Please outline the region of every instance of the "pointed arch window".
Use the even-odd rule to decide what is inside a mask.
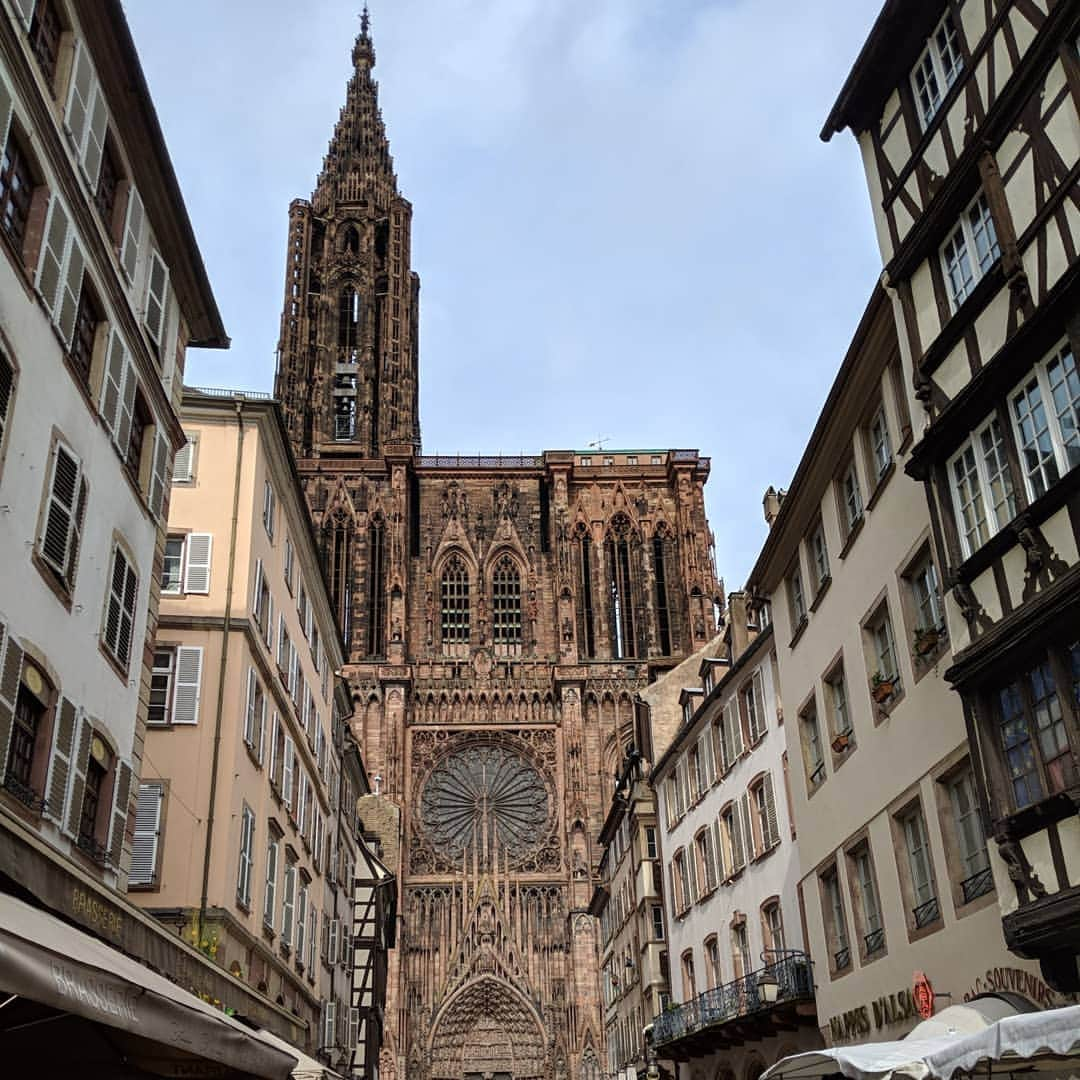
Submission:
[[[596,656],[595,642],[594,605],[592,576],[593,572],[593,553],[592,540],[586,528],[581,525],[576,539],[578,580],[578,602],[577,611],[578,617],[579,647],[585,658],[592,658]]]
[[[385,523],[381,515],[375,515],[368,529],[368,655],[374,657],[384,655],[386,603],[385,578]]]
[[[492,635],[496,651],[504,654],[519,651],[522,637],[521,579],[517,563],[510,554],[504,553],[495,564],[492,580]]]
[[[350,225],[344,230],[343,249],[347,253],[359,254],[359,233],[355,227]]]
[[[467,646],[470,632],[470,605],[468,568],[460,555],[455,553],[447,561],[442,571],[440,591],[441,601],[441,637],[444,647],[456,651],[455,646]]]
[[[351,519],[345,512],[340,510],[331,516],[326,531],[326,562],[331,591],[331,599],[346,650],[350,647],[351,636],[353,528]]]
[[[652,539],[653,572],[657,637],[657,641],[662,655],[670,655],[673,651],[673,616],[670,589],[670,582],[674,577],[674,541],[665,524],[661,523]]]
[[[339,346],[349,349],[354,349],[358,347],[361,310],[359,293],[351,286],[347,286],[340,292],[339,303]]]
[[[613,658],[620,659],[636,656],[635,615],[633,597],[632,555],[630,542],[632,534],[632,525],[626,515],[619,513],[612,519],[605,545],[605,588],[609,609],[610,638]]]

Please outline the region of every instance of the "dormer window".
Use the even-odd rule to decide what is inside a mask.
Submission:
[[[911,75],[911,80],[923,131],[927,130],[938,110],[945,95],[963,72],[963,61],[960,50],[959,37],[951,13],[947,12],[930,37]]]

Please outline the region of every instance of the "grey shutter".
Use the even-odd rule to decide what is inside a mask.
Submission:
[[[58,308],[55,314],[55,321],[64,343],[65,347],[70,347],[75,327],[85,268],[85,260],[73,232],[70,242],[58,297]]]
[[[153,467],[149,496],[150,509],[155,518],[160,518],[163,512],[164,494],[169,482],[169,459],[171,451],[171,444],[168,438],[160,429],[158,424],[158,432],[155,439],[155,445]]]
[[[257,675],[253,667],[249,667],[249,673],[245,706],[244,714],[243,737],[246,744],[250,747],[254,746],[256,719],[256,698],[258,687]]]
[[[263,565],[261,559],[257,559],[252,602],[252,612],[258,624],[262,612],[261,599],[261,589],[263,577]]]
[[[69,244],[69,217],[58,196],[54,195],[50,201],[43,242],[37,273],[36,286],[47,309],[52,315],[55,311]]]
[[[122,392],[120,396],[115,428],[116,443],[123,457],[127,457],[134,414],[136,394],[138,386],[138,379],[129,353],[125,347],[124,354],[123,383]]]
[[[144,324],[152,340],[159,346],[163,345],[163,333],[164,329],[169,276],[168,269],[156,250],[151,250],[144,318]]]
[[[136,188],[132,185],[129,189],[128,201],[121,254],[121,264],[130,281],[134,279],[136,273],[144,214],[143,203]]]
[[[745,840],[747,862],[752,861],[758,854],[754,836],[749,793],[744,791],[739,800],[738,808],[741,809],[743,833]]]
[[[72,542],[78,516],[81,474],[81,462],[65,446],[58,442],[54,445],[48,503],[39,544],[39,551],[42,557],[60,576],[62,580],[68,580],[71,564]]]
[[[149,886],[155,884],[163,794],[163,785],[157,781],[140,783],[137,799],[129,881],[129,885]]]
[[[81,159],[84,146],[96,80],[89,51],[83,42],[78,41],[72,71],[64,122]]]
[[[731,867],[727,865],[725,856],[722,829],[722,823],[719,817],[714,824],[716,858],[718,881],[721,882],[725,881],[731,873]]]
[[[771,773],[766,772],[763,781],[763,787],[766,806],[767,829],[768,835],[765,839],[765,845],[768,850],[779,843],[780,837],[778,826],[773,785]]]
[[[0,625],[0,650],[2,650],[2,662],[0,662],[0,780],[5,776],[12,732],[15,704],[21,677],[23,651],[20,646],[9,633],[5,634],[4,628]]]
[[[76,707],[70,700],[63,698],[60,703],[58,714],[57,732],[54,740],[50,762],[49,775],[46,787],[46,806],[48,814],[57,822],[62,823],[64,819],[65,804],[68,787],[77,716]]]
[[[108,125],[108,112],[103,92],[99,84],[95,81],[93,98],[90,112],[82,158],[83,167],[92,191],[96,192]]]
[[[84,712],[79,710],[72,775],[72,782],[67,807],[67,816],[65,830],[71,838],[77,837],[78,833],[85,789],[85,780],[89,759],[92,734],[92,725]]]
[[[731,724],[732,738],[733,762],[742,754],[744,747],[741,714],[737,693],[730,703],[731,707],[732,725]]]
[[[747,860],[743,839],[743,832],[739,801],[732,805],[731,814],[731,825],[734,871],[741,870],[745,865]]]
[[[114,779],[114,795],[112,815],[111,833],[109,843],[109,858],[113,867],[119,869],[129,806],[132,771],[127,763],[122,761],[117,764]]]
[[[756,737],[759,737],[764,734],[768,726],[763,690],[763,682],[760,668],[753,673],[753,693],[754,697],[757,727]]]

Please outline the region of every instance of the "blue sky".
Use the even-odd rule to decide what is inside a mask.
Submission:
[[[696,447],[713,459],[707,495],[719,571],[731,589],[742,584],[765,536],[760,500],[766,485],[787,486],[880,268],[861,162],[850,133],[821,144],[817,133],[879,9],[881,0],[652,0],[373,0],[371,13],[382,105],[402,193],[414,203],[413,263],[421,278],[421,416],[425,451],[497,453],[583,447],[602,435],[610,448]],[[126,0],[125,6],[233,348],[189,353],[187,382],[270,391],[282,301],[288,203],[311,193],[345,91],[359,4],[350,0]]]

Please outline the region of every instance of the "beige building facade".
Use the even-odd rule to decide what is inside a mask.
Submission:
[[[154,653],[145,765],[140,785],[131,891],[134,900],[271,1003],[288,1022],[291,1043],[336,1058],[350,1038],[352,886],[357,855],[356,801],[367,789],[359,759],[343,771],[342,759],[356,754],[345,720],[351,707],[336,673],[343,657],[278,407],[272,400],[222,391],[186,390],[181,414],[187,441],[174,471],[162,583],[161,617]]]
[[[829,1045],[901,1037],[919,1021],[919,999],[930,989],[954,1004],[982,992],[1015,991],[1038,1007],[1058,1001],[1032,964],[1009,954],[1002,939],[996,893],[960,700],[943,677],[953,653],[940,585],[941,562],[922,488],[903,473],[914,439],[890,305],[884,291],[876,287],[788,492],[765,496],[770,532],[750,579],[750,589],[772,609],[800,866],[798,892],[817,984],[817,1009],[822,1036]]]

